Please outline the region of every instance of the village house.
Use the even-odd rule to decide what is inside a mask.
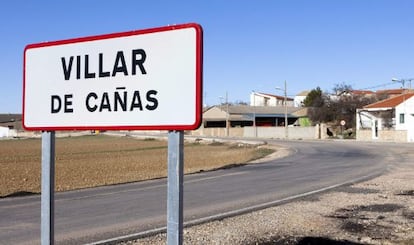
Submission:
[[[366,141],[381,141],[404,142],[414,142],[414,93],[410,92],[397,95],[394,95],[388,98],[366,106],[357,110],[356,114],[357,132],[357,140]]]
[[[252,92],[250,95],[250,105],[253,106],[273,106],[271,107],[280,106],[284,106],[285,104],[285,98],[286,100],[286,105],[290,107],[294,107],[294,99],[287,97],[270,94],[257,92]]]
[[[22,115],[20,114],[0,114],[0,138],[3,137],[12,137],[16,136],[17,132],[22,130]]]

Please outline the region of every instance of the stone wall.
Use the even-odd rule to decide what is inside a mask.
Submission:
[[[379,130],[378,133],[378,137],[377,139],[373,139],[372,134],[372,130],[370,129],[366,129],[364,130],[358,130],[356,139],[359,141],[370,141],[391,142],[407,142],[407,131],[405,130]]]
[[[227,135],[226,128],[205,128],[201,126],[199,129],[191,131],[189,131],[190,134],[194,136],[203,136],[222,137],[226,137]],[[235,127],[236,128],[229,128],[228,131],[229,137],[243,137],[243,128],[239,128]]]
[[[255,138],[253,137],[265,138],[284,139],[286,134],[285,127],[244,127],[242,128],[229,128],[229,137],[242,137]],[[319,135],[319,125],[314,127],[288,127],[288,139],[318,139]],[[226,137],[226,128],[205,128],[201,127],[194,131],[190,131],[190,134],[196,136]]]
[[[372,141],[372,133],[371,129],[367,130],[357,130],[356,136],[356,140],[359,141]]]

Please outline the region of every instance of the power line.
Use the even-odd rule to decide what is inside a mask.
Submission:
[[[377,88],[384,87],[395,84],[395,82],[388,82],[390,83],[386,83],[372,86],[359,89],[357,90],[369,90]]]

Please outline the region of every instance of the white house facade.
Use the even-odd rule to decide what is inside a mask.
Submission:
[[[303,91],[301,92],[295,96],[294,101],[294,106],[297,107],[302,107],[303,105],[303,103],[309,93],[309,91]]]
[[[293,107],[294,103],[294,99],[287,97],[269,94],[257,92],[252,92],[250,95],[250,105],[253,106],[284,106],[285,104],[285,98],[286,100],[286,105],[290,107]]]
[[[414,93],[406,93],[394,97],[371,104],[366,106],[361,109],[357,109],[356,117],[357,127],[357,140],[374,140],[400,142],[414,142]]]

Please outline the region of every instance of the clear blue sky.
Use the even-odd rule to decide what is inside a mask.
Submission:
[[[356,89],[372,88],[372,90],[401,87],[400,83],[389,85],[392,77],[403,78],[414,78],[414,1],[408,0],[301,0],[280,0],[244,1],[240,0],[178,1],[108,1],[96,0],[44,1],[14,0],[2,2],[0,10],[0,82],[1,86],[0,105],[0,113],[21,113],[22,95],[22,79],[23,51],[26,44],[140,29],[192,22],[200,23],[204,30],[204,86],[205,104],[211,105],[220,103],[220,98],[228,92],[229,101],[248,101],[251,90],[282,95],[284,93],[274,87],[282,87],[286,79],[288,88],[287,92],[290,97],[304,90],[309,90],[319,86],[325,91],[331,91],[335,84],[344,82]]]

